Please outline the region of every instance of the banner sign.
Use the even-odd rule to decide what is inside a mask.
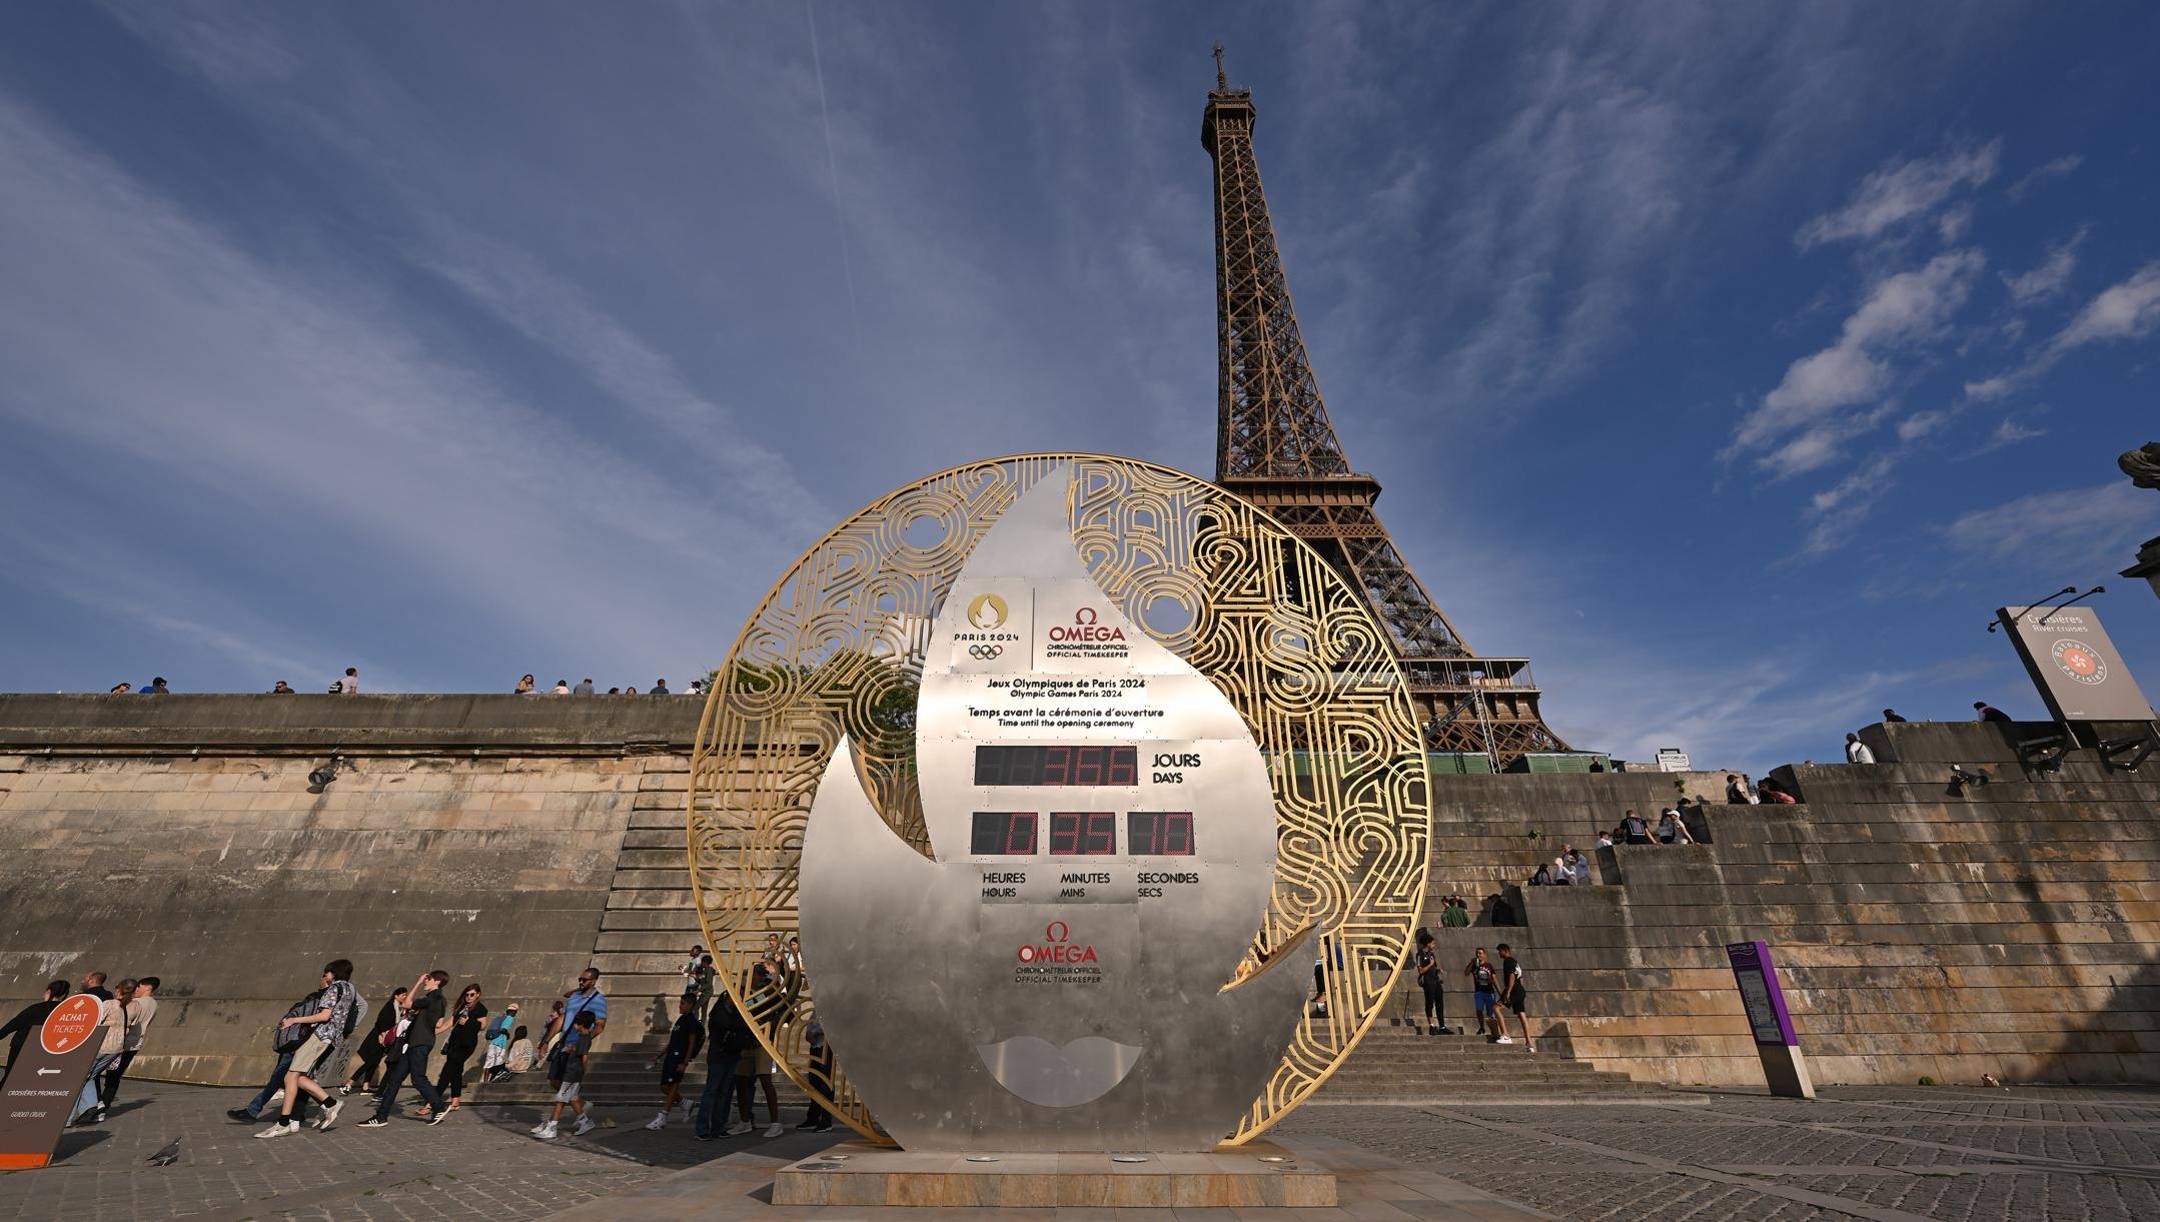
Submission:
[[[1738,985],[1754,1040],[1759,1045],[1798,1046],[1798,1040],[1778,982],[1770,949],[1764,941],[1727,944],[1726,950]]]
[[[25,1042],[20,1058],[10,1066],[4,1089],[0,1089],[0,1170],[18,1170],[47,1166],[97,1054],[100,1010],[99,999],[83,993],[63,1000],[46,1018],[35,1039]]]
[[[2032,679],[2055,718],[2061,721],[2146,721],[2155,718],[2150,705],[2100,623],[2096,611],[2083,605],[2051,609],[2040,607],[1998,609],[1997,618],[2008,631]]]

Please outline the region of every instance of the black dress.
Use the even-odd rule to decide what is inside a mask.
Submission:
[[[443,1046],[443,1062],[436,1086],[447,1098],[456,1099],[462,1096],[465,1064],[476,1050],[488,1011],[484,1004],[476,1000],[471,1005],[458,1010]]]

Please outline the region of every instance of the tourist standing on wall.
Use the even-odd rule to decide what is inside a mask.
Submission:
[[[341,1093],[350,1094],[356,1088],[374,1089],[378,1068],[397,1040],[396,1028],[405,1015],[406,1002],[410,992],[409,988],[401,986],[383,1004],[358,1049],[360,1060],[359,1066],[341,1088]]]
[[[65,980],[54,980],[47,985],[41,1000],[23,1008],[4,1025],[0,1025],[0,1035],[9,1038],[8,1066],[0,1071],[0,1084],[4,1084],[8,1075],[19,1061],[22,1049],[32,1032],[39,1030],[49,1014],[72,990]]]
[[[736,1133],[727,1122],[738,1061],[746,1042],[752,1042],[752,1036],[730,997],[723,994],[716,998],[709,1011],[707,1025],[707,1079],[696,1110],[695,1135],[700,1141]],[[739,1131],[748,1131],[747,1124]]]
[[[1446,1033],[1443,986],[1444,972],[1440,966],[1434,947],[1434,938],[1431,932],[1421,928],[1416,934],[1416,948],[1413,959],[1417,983],[1423,995],[1423,1014],[1428,1026],[1428,1034],[1435,1035]]]
[[[123,978],[116,994],[100,999],[99,1021],[103,1029],[103,1042],[89,1073],[83,1083],[69,1118],[69,1124],[95,1124],[105,1119],[105,1111],[98,1101],[98,1085],[101,1075],[117,1063],[125,1045],[126,1033],[125,1003],[131,996],[137,981]]]
[[[427,1104],[429,1123],[439,1123],[448,1116],[442,1098],[426,1075],[427,1062],[439,1030],[448,1026],[445,1001],[440,992],[449,979],[448,972],[438,969],[420,977],[412,988],[411,1003],[402,1041],[384,1083],[376,1113],[358,1127],[367,1128],[383,1127],[395,1106],[398,1091],[408,1077]]]
[[[161,982],[157,976],[145,976],[138,980],[133,994],[126,1006],[128,1025],[124,1047],[120,1059],[104,1076],[100,1091],[101,1108],[110,1108],[116,1099],[118,1087],[128,1068],[139,1053],[158,1008],[154,995]]]
[[[1479,1034],[1493,1040],[1501,1036],[1494,1011],[1497,1003],[1497,974],[1483,947],[1475,949],[1473,958],[1466,967],[1466,973],[1473,985],[1473,997]]]
[[[1498,1042],[1504,1044],[1511,1042],[1506,1035],[1506,1016],[1510,1011],[1514,1014],[1523,1034],[1523,1041],[1527,1051],[1535,1052],[1534,1044],[1528,1033],[1526,1012],[1527,994],[1521,965],[1515,957],[1509,944],[1501,943],[1497,948],[1501,956],[1499,968],[1499,1003],[1497,1014],[1501,1036]]]
[[[1621,824],[1622,838],[1627,845],[1653,844],[1647,824],[1634,809],[1627,809]]]
[[[652,1064],[659,1069],[662,1095],[662,1107],[646,1127],[656,1131],[665,1128],[670,1110],[680,1105],[683,1111],[682,1120],[690,1120],[690,1105],[680,1095],[680,1084],[690,1063],[702,1046],[704,1033],[693,998],[687,994],[678,1000],[678,1016],[674,1024],[665,1050]]]
[[[348,1043],[364,1004],[349,983],[354,967],[350,960],[340,959],[324,965],[318,1010],[281,1019],[280,1030],[305,1029],[306,1036],[290,1061],[284,1084],[284,1096],[279,1121],[255,1136],[259,1138],[273,1138],[299,1132],[301,1122],[294,1112],[302,1094],[313,1099],[324,1108],[316,1128],[327,1131],[334,1123],[342,1107],[342,1100],[331,1095],[317,1080],[341,1075],[348,1056]]]
[[[1875,760],[1870,748],[1860,740],[1856,733],[1847,733],[1845,744],[1845,752],[1848,762],[1854,764],[1874,764]]]
[[[448,1099],[448,1110],[458,1110],[465,1084],[464,1073],[466,1063],[477,1049],[484,1021],[489,1012],[483,1003],[481,986],[475,981],[462,991],[451,1017],[447,1037],[443,1043],[443,1058],[437,1081],[437,1091]],[[419,1114],[424,1118],[430,1114],[426,1109]]]

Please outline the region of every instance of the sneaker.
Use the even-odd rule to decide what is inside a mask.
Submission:
[[[387,1126],[388,1121],[379,1115],[375,1115],[359,1123],[358,1128],[378,1128]]]
[[[796,1131],[806,1131],[813,1130],[816,1126],[816,1121],[812,1119],[807,1119],[795,1127]]]
[[[282,1121],[254,1135],[257,1139],[263,1139],[279,1137],[298,1132],[300,1127],[297,1123],[287,1123]]]
[[[233,1121],[251,1123],[259,1119],[258,1115],[244,1107],[234,1107],[227,1110],[225,1114]]]
[[[694,1117],[694,1106],[690,1101],[686,1100],[680,1104],[680,1120],[685,1123],[691,1122]]]
[[[738,1136],[752,1132],[754,1127],[750,1122],[739,1122],[728,1127],[724,1135],[730,1137]]]
[[[764,1131],[763,1136],[768,1139],[782,1136],[785,1131],[783,1125],[776,1121],[768,1126]]]
[[[333,1126],[341,1111],[343,1105],[342,1101],[333,1099],[323,1107],[321,1116],[316,1123],[317,1131],[327,1131]]]
[[[283,1099],[286,1093],[283,1088],[278,1088],[270,1096],[265,1105],[266,1108],[274,1106],[280,1103]]]
[[[426,1117],[426,1123],[433,1125],[438,1125],[444,1122],[450,1116],[450,1111],[446,1109],[434,1113]]]
[[[530,1135],[537,1137],[550,1126],[550,1121],[544,1120],[534,1126],[528,1131]]]
[[[660,1131],[665,1128],[668,1120],[668,1113],[664,1110],[655,1115],[644,1127],[650,1131]]]
[[[549,1122],[535,1132],[534,1136],[541,1140],[552,1140],[558,1137],[558,1130],[555,1123]]]
[[[339,1085],[338,1092],[341,1095],[349,1095],[353,1093],[354,1087],[350,1081]]]
[[[599,1125],[588,1115],[579,1117],[573,1131],[573,1136],[583,1136],[595,1130]]]
[[[830,1120],[820,1122],[811,1131],[821,1133],[826,1132],[832,1129],[833,1125]]]
[[[1495,1044],[1508,1045],[1514,1042],[1511,1038],[1505,1035],[1501,1035],[1494,1040]]]

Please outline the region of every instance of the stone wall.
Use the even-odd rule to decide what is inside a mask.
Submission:
[[[357,963],[355,981],[372,1003],[431,967],[482,984],[494,1009],[512,998],[537,1019],[593,957],[642,782],[654,768],[682,773],[702,702],[684,698],[412,697],[0,697],[0,1008],[10,1013],[54,977],[157,974],[163,980],[159,1020],[137,1072],[199,1081],[246,1082],[267,1072],[266,1031],[285,1007],[316,984],[322,962],[344,956]],[[621,993],[610,1037],[637,1039],[650,999]],[[337,753],[350,766],[319,793],[311,793],[309,773]]]
[[[1869,729],[1879,763],[1859,766],[1809,764],[1778,770],[1805,801],[1799,806],[1709,806],[1694,823],[1703,846],[1624,846],[1600,853],[1594,886],[1520,889],[1523,927],[1437,931],[1454,980],[1475,946],[1511,941],[1528,967],[1535,1029],[1555,1048],[1647,1081],[1760,1087],[1763,1081],[1722,946],[1757,937],[1773,944],[1801,1040],[1818,1083],[1970,1082],[1989,1072],[2007,1081],[2160,1081],[2160,754],[2136,774],[2108,769],[2090,749],[2070,753],[2059,772],[2026,774],[2011,743],[2054,731],[2046,724],[2001,729],[1971,723],[1894,725]],[[1437,780],[1432,896],[1458,891],[1475,899],[1522,880],[1569,841],[1585,849],[1631,805],[1651,818],[1676,795],[1670,778],[1651,773],[1539,777],[1448,777]],[[1992,774],[1990,784],[1952,787],[1950,764]],[[1682,777],[1691,793],[1723,786],[1720,773]],[[1455,993],[1453,1019],[1468,1021],[1468,994]]]
[[[673,972],[697,933],[681,836],[689,748],[701,703],[682,697],[0,697],[0,1001],[9,1012],[55,975],[158,973],[167,985],[145,1072],[202,1081],[245,1081],[263,1073],[266,1029],[330,957],[352,957],[370,1000],[436,965],[538,1015],[588,961],[602,966],[617,1015],[604,1046],[646,1039],[679,983]],[[1552,1048],[1646,1081],[1760,1086],[1760,1077],[1722,945],[1759,937],[1776,947],[1795,1018],[1819,1082],[2022,1080],[2160,1081],[2160,755],[2135,774],[2110,770],[2088,750],[2071,753],[2058,773],[2026,775],[2011,742],[2052,728],[1912,724],[1865,730],[1881,763],[1781,769],[1806,802],[1798,807],[1710,807],[1694,820],[1702,847],[1626,847],[1600,854],[1595,886],[1520,890],[1524,926],[1437,930],[1438,898],[1456,890],[1477,899],[1520,881],[1568,842],[1585,848],[1630,805],[1650,816],[1682,792],[1717,799],[1720,773],[1455,776],[1436,778],[1431,912],[1451,978],[1451,1019],[1468,1020],[1460,968],[1474,946],[1512,941],[1529,967],[1534,1025]],[[320,794],[308,793],[308,773],[337,752],[353,764]],[[1993,783],[1951,792],[1949,764],[1991,772]]]

